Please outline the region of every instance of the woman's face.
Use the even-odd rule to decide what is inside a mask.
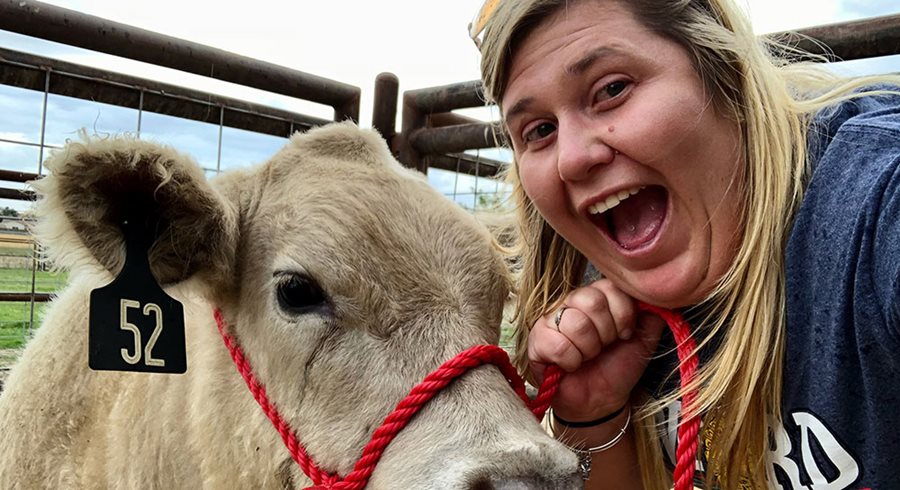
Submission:
[[[685,49],[643,27],[630,13],[614,1],[582,1],[569,4],[534,29],[513,54],[501,106],[512,141],[523,188],[543,216],[557,232],[580,250],[601,272],[632,297],[661,306],[678,307],[697,303],[710,291],[732,262],[740,234],[739,201],[741,170],[739,124],[718,115]]]

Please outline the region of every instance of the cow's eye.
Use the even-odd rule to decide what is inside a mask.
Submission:
[[[323,290],[313,278],[293,272],[276,273],[277,281],[277,299],[280,308],[287,313],[295,315],[308,313],[321,308],[327,306],[327,299]]]

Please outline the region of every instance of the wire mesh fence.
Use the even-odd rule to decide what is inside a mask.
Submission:
[[[0,289],[0,355],[0,368],[6,368],[15,360],[21,348],[33,334],[43,312],[48,296],[64,287],[67,277],[66,272],[50,271],[42,257],[41,250],[34,240],[30,232],[32,222],[29,217],[20,215],[14,208],[6,207],[0,209]]]
[[[502,181],[502,176],[479,176],[478,171],[474,175],[461,171],[462,162],[461,158],[456,158],[456,169],[447,169],[428,167],[427,174],[429,183],[447,197],[469,210],[474,211],[485,211],[500,207],[506,206],[510,193],[509,185]],[[470,159],[474,161],[477,167],[482,160],[482,150],[475,150],[467,153]],[[508,162],[511,156],[503,154],[504,161]]]
[[[286,142],[286,138],[229,127],[222,124],[225,106],[210,107],[220,113],[220,124],[213,124],[144,111],[142,107],[134,109],[51,93],[50,77],[48,73],[44,91],[0,84],[0,104],[6,115],[0,122],[0,170],[38,178],[44,173],[42,163],[52,150],[60,148],[67,140],[77,140],[82,132],[103,136],[119,134],[128,134],[165,143],[192,155],[211,177],[224,170],[263,161]],[[60,290],[66,283],[67,273],[51,271],[32,235],[33,213],[28,184],[17,181],[2,181],[6,198],[0,198],[0,367],[9,365],[15,357],[19,348],[30,338],[40,323],[46,297]],[[142,88],[135,86],[133,90],[141,93]]]

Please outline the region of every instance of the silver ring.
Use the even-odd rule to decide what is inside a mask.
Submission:
[[[569,307],[564,305],[558,309],[555,315],[554,319],[554,323],[558,332],[560,332],[559,326],[560,326],[561,319],[564,312],[564,311]]]

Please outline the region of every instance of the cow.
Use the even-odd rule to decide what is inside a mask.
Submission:
[[[221,311],[222,329],[238,343],[272,403],[312,460],[325,472],[347,475],[374,431],[414,385],[448,359],[474,345],[498,343],[502,312],[510,291],[509,269],[486,228],[466,211],[434,190],[420,173],[401,167],[377,133],[348,123],[335,123],[292,136],[286,146],[265,163],[224,173],[209,180],[194,160],[166,146],[128,136],[84,137],[56,151],[45,164],[49,174],[33,184],[38,196],[36,233],[54,266],[69,271],[69,283],[48,306],[41,325],[12,370],[0,400],[0,488],[281,489],[302,488],[311,484],[242,379],[217,328],[213,311]],[[582,488],[575,455],[545,432],[496,368],[487,364],[470,371],[434,397],[388,445],[366,485],[372,489]],[[93,314],[113,319],[109,335],[135,336],[135,344],[112,350],[114,361],[150,369],[166,362],[134,324],[141,315],[151,322],[156,310],[134,298],[113,304],[93,303],[92,295],[121,279],[130,263],[144,266],[158,285],[183,308],[183,373],[139,372],[96,367],[92,357]]]

